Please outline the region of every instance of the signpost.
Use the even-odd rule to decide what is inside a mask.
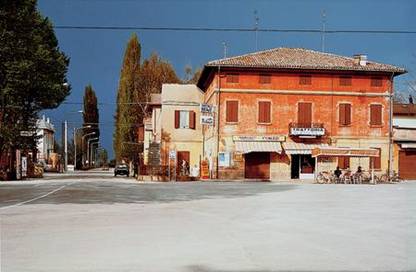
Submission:
[[[214,124],[214,120],[213,116],[201,116],[200,120],[200,124],[203,125],[208,125],[212,126]]]
[[[30,137],[34,135],[34,133],[30,131],[20,131],[20,136],[25,137]]]
[[[214,110],[212,105],[202,103],[201,105],[200,103],[200,109],[201,113],[213,113],[213,109]]]

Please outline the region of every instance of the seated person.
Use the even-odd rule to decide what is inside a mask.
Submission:
[[[338,165],[335,171],[334,170],[334,174],[337,178],[341,178],[340,177],[342,173],[342,172],[339,167]]]

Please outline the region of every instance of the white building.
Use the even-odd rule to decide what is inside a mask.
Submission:
[[[54,151],[54,137],[55,129],[53,124],[51,123],[49,118],[47,118],[43,115],[41,119],[37,120],[37,126],[36,124],[37,129],[36,133],[39,138],[37,146],[37,161],[40,162],[48,163],[50,156]]]

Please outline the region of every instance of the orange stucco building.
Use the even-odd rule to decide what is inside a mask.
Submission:
[[[211,162],[211,177],[225,179],[269,179],[312,178],[317,170],[334,170],[337,165],[344,169],[349,168],[353,170],[360,166],[364,169],[369,169],[372,164],[376,170],[382,171],[388,168],[390,153],[390,99],[393,92],[393,78],[406,72],[403,68],[369,61],[362,55],[347,57],[296,48],[278,48],[210,62],[206,65],[197,85],[204,91],[204,102],[216,108],[214,126],[204,126],[203,132],[204,144],[203,156]],[[372,158],[361,156],[356,157],[344,156],[336,157],[332,156],[312,157],[312,149],[329,147],[340,148],[370,149],[377,150],[379,155]]]

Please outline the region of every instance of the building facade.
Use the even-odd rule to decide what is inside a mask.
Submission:
[[[36,133],[39,138],[37,146],[37,161],[43,163],[48,164],[51,158],[51,156],[54,152],[54,139],[55,129],[53,124],[51,123],[49,118],[43,117],[37,121],[36,129]]]
[[[359,166],[367,170],[372,166],[379,171],[387,170],[391,153],[390,136],[390,98],[393,92],[393,78],[407,71],[395,66],[368,61],[365,55],[347,57],[296,48],[278,48],[210,62],[204,68],[197,86],[204,92],[204,103],[216,107],[215,126],[204,126],[203,131],[204,145],[203,156],[210,162],[211,176],[222,179],[312,179],[317,170],[332,170],[339,166],[344,169],[355,169]],[[313,148],[337,148],[341,151],[355,148],[339,157],[330,156],[312,157]],[[377,151],[377,157],[368,158],[364,153]],[[363,154],[363,156],[347,156],[353,154]]]
[[[407,104],[395,104],[393,108],[393,129],[394,151],[394,170],[398,173],[401,178],[406,179],[416,180],[416,109],[416,105],[411,103]]]
[[[203,140],[200,119],[200,103],[202,103],[204,94],[196,85],[190,84],[163,84],[161,98],[162,102],[161,115],[161,157],[162,165],[169,167],[175,176],[188,176],[195,172],[199,167],[201,160]]]

